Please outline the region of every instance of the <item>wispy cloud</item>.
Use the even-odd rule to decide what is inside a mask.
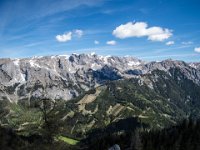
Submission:
[[[183,41],[185,42],[181,42],[181,44],[186,45],[190,45],[194,43],[191,41]]]
[[[147,59],[154,58],[152,59],[161,58],[163,59],[164,57],[165,59],[175,57],[173,58],[182,57],[194,56],[198,56],[195,54],[171,54],[167,55],[157,55],[143,56],[139,57],[143,59]]]
[[[170,46],[175,44],[175,42],[173,41],[169,41],[165,43],[167,44],[165,45]]]
[[[191,45],[180,45],[182,46],[171,47],[165,48],[153,49],[153,53],[160,53],[173,50],[183,49],[191,47]]]
[[[23,46],[24,47],[32,47],[37,46],[45,42],[36,42],[34,43],[30,43]]]
[[[196,47],[195,49],[194,47],[194,51],[198,53],[200,53],[200,47]]]
[[[116,45],[118,43],[116,41],[112,40],[111,41],[107,41],[106,44],[109,45]]]
[[[67,11],[73,11],[73,10],[83,6],[85,7],[89,7],[100,6],[104,3],[105,0],[63,0],[56,1],[52,0],[47,1],[45,0],[36,0],[29,2],[31,1],[23,0],[18,0],[16,1],[5,1],[1,2],[0,7],[1,12],[0,15],[1,20],[0,25],[0,37],[3,36],[7,36],[12,35],[11,37],[15,36],[22,37],[21,35],[23,34],[27,34],[35,32],[44,32],[44,30],[48,30],[51,31],[51,26],[56,23],[59,26],[58,22],[61,21],[69,16],[73,17],[69,15],[57,15],[63,13]]]
[[[98,45],[100,42],[96,40],[95,39],[94,44]]]
[[[75,9],[80,6],[86,6],[90,7],[101,4],[104,0],[67,0],[61,0],[57,1],[51,0],[48,1],[48,7],[45,5],[47,4],[46,0],[36,0],[31,3],[29,1],[25,0],[18,0],[20,1],[16,1],[15,4],[14,10],[15,12],[20,10],[21,9],[25,9],[30,11],[26,11],[27,15],[30,15],[30,19],[44,17],[67,11],[69,11]]]
[[[74,35],[78,37],[79,38],[81,38],[83,35],[83,31],[79,29],[77,29],[74,31]]]
[[[148,14],[150,10],[150,9],[145,8],[142,8],[138,9],[138,11],[144,14]]]

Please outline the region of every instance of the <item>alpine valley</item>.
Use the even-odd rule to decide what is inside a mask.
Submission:
[[[0,59],[0,124],[1,128],[0,136],[1,140],[0,144],[4,147],[10,143],[9,149],[48,149],[107,149],[111,147],[115,144],[123,149],[138,149],[153,150],[176,149],[178,146],[186,148],[184,140],[189,138],[193,143],[193,149],[200,149],[200,122],[198,121],[200,114],[200,63],[187,63],[183,61],[173,60],[169,59],[158,62],[156,61],[148,62],[129,56],[124,57],[110,56],[101,56],[94,54],[73,54],[69,56],[63,55],[38,57],[18,59]],[[162,139],[158,145],[152,144],[154,139],[159,136]],[[176,138],[175,142],[169,140],[164,138],[172,138]],[[195,136],[190,136],[190,132],[196,132]],[[188,134],[188,138],[184,137]],[[171,137],[170,134],[175,135]]]

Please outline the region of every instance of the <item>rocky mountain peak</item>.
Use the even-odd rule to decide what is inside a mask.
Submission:
[[[90,89],[98,86],[105,83],[105,81],[110,80],[116,80],[126,78],[131,78],[140,77],[140,75],[150,73],[154,70],[162,70],[169,73],[171,76],[172,72],[170,69],[180,69],[185,75],[189,79],[194,81],[195,83],[200,84],[200,71],[198,68],[200,67],[199,63],[186,63],[182,61],[178,61],[169,59],[159,62],[146,62],[136,58],[129,56],[122,57],[114,56],[102,56],[92,53],[90,54],[78,54],[66,55],[44,56],[34,57],[30,58],[16,59],[0,59],[0,95],[1,99],[7,99],[11,101],[20,100],[31,100],[39,98],[44,95],[51,99],[61,99],[68,100],[74,97],[79,95],[82,91],[86,91]]]

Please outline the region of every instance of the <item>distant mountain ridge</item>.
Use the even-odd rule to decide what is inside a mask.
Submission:
[[[173,68],[178,68],[184,75],[187,79],[192,80],[195,84],[200,85],[200,63],[187,63],[183,61],[177,61],[168,59],[160,62],[146,62],[139,59],[133,57],[101,56],[94,54],[73,54],[71,55],[65,55],[49,56],[28,58],[18,59],[0,59],[0,99],[6,99],[10,101],[31,101],[36,99],[47,98],[55,100],[58,99],[68,100],[78,96],[79,95],[84,92],[104,84],[108,81],[113,80],[135,78],[141,78],[141,75],[148,74],[155,70],[161,70],[167,72],[171,77],[174,73],[169,70]]]

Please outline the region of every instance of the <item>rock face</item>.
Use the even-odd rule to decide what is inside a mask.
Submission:
[[[120,150],[120,149],[119,145],[115,144],[115,145],[108,149],[109,150]]]
[[[162,70],[167,72],[173,77],[173,68],[178,68],[184,73],[187,78],[200,85],[200,63],[186,63],[182,61],[165,60],[161,62],[145,62],[136,58],[130,57],[103,56],[99,56],[94,54],[73,54],[70,56],[65,55],[59,56],[55,56],[37,57],[21,59],[0,59],[0,99],[6,99],[10,101],[17,101],[22,100],[29,101],[42,98],[47,98],[55,100],[60,99],[68,100],[79,95],[81,93],[90,89],[98,86],[104,83],[109,80],[116,80],[126,78],[132,78],[134,77],[139,78],[144,74],[150,74],[154,70]]]

